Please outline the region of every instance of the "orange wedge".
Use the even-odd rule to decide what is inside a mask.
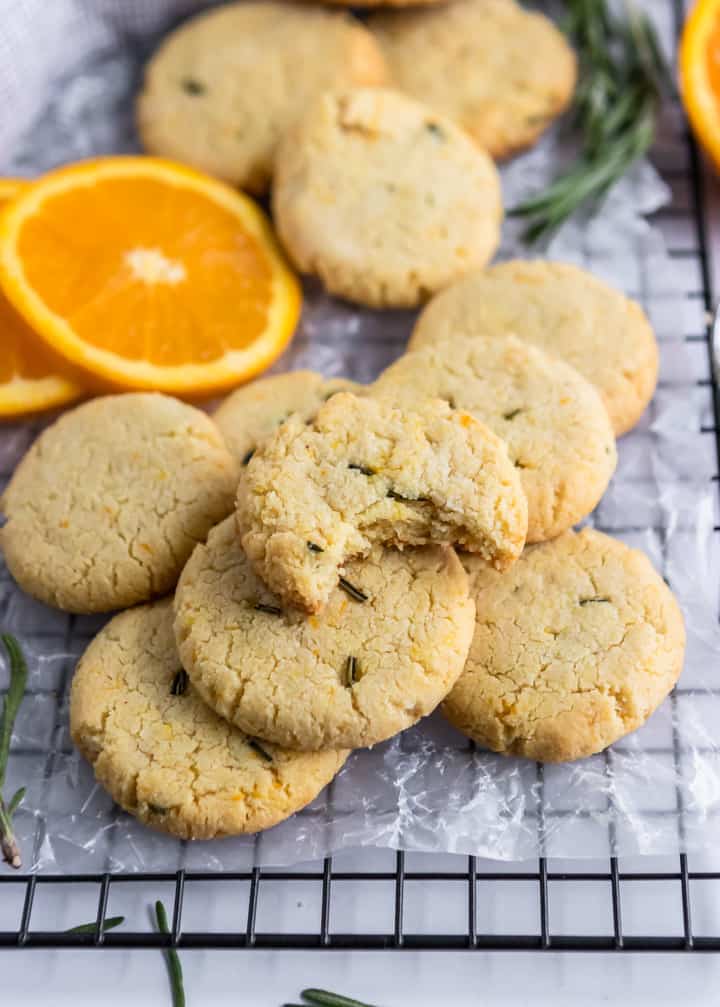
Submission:
[[[0,291],[0,418],[12,417],[57,407],[76,399],[82,392],[79,386],[61,373],[39,339]],[[28,185],[19,180],[0,179],[0,211]]]
[[[694,133],[720,171],[720,0],[698,0],[687,20],[682,35],[679,57],[679,69],[683,99]]]
[[[0,283],[12,304],[50,347],[91,380],[121,388],[154,389],[177,394],[204,395],[236,385],[267,367],[283,351],[295,328],[302,300],[298,281],[287,266],[263,213],[251,200],[222,183],[179,164],[148,157],[113,157],[75,164],[47,174],[22,193],[0,217]]]

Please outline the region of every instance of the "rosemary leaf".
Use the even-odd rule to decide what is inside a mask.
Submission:
[[[5,699],[0,717],[0,789],[4,783],[8,760],[12,733],[15,721],[25,692],[27,680],[27,666],[21,649],[15,637],[9,634],[2,634],[0,638],[7,652],[10,665],[10,685]]]
[[[186,1001],[184,987],[182,967],[177,952],[174,948],[167,948],[163,953],[166,961],[172,996],[173,1007],[185,1007]],[[161,900],[157,900],[155,904],[155,912],[158,930],[164,934],[170,934],[166,910]]]
[[[369,477],[375,475],[375,471],[368,467],[358,464],[350,463],[348,465],[348,469],[358,471],[362,474]]]
[[[315,543],[310,541],[307,542],[307,547],[311,552],[320,553],[324,552],[323,548]]]
[[[589,604],[600,603],[610,603],[611,599],[608,597],[602,597],[598,596],[596,597],[592,597],[584,598],[580,599],[579,604],[581,606],[585,606]]]
[[[186,692],[189,681],[187,673],[184,669],[181,668],[174,677],[171,686],[170,693],[174,696],[181,696]]]
[[[351,583],[344,577],[339,577],[339,587],[346,592],[350,597],[359,602],[366,602],[369,596]]]
[[[309,988],[302,991],[301,998],[314,1007],[372,1007],[374,1006],[327,990]]]
[[[357,659],[353,656],[348,656],[346,664],[346,681],[345,683],[348,688],[352,688],[356,680],[357,668]]]
[[[10,800],[7,806],[7,813],[9,818],[11,819],[25,797],[26,791],[26,787],[20,787]]]
[[[513,208],[509,214],[526,219],[525,239],[530,243],[549,238],[568,218],[585,205],[596,206],[633,164],[647,152],[654,139],[657,116],[664,96],[673,91],[672,79],[662,54],[653,23],[647,15],[628,6],[624,18],[615,17],[608,0],[567,0],[568,14],[566,29],[579,54],[580,78],[573,104],[571,126],[579,134],[580,148],[578,159],[541,192]]]
[[[18,844],[12,828],[12,815],[24,797],[25,789],[21,788],[14,794],[7,807],[2,796],[2,787],[5,781],[12,734],[16,718],[25,693],[28,672],[26,662],[18,641],[11,634],[2,634],[0,637],[8,656],[10,668],[10,682],[0,715],[0,853],[4,861],[15,870],[22,866],[22,860]]]
[[[241,462],[242,466],[247,466],[253,456],[255,452],[255,448],[251,448],[243,457]]]
[[[268,604],[261,603],[257,603],[253,606],[256,611],[279,616],[283,614],[282,610],[280,607]]]
[[[205,94],[206,88],[204,84],[192,78],[186,78],[182,80],[181,85],[184,91],[188,94],[193,96],[197,96]]]
[[[247,744],[260,756],[266,761],[270,762],[274,761],[272,755],[265,750],[261,744],[254,739],[247,739]]]
[[[91,922],[67,929],[64,933],[71,934],[95,934],[97,930],[97,922]],[[104,919],[101,928],[102,933],[120,926],[125,922],[125,916],[117,916]]]

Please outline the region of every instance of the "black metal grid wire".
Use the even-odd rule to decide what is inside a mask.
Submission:
[[[156,948],[398,950],[650,951],[720,951],[720,933],[695,935],[692,918],[691,885],[720,881],[720,871],[690,871],[686,854],[680,854],[676,870],[639,873],[621,870],[618,857],[610,856],[607,871],[554,872],[547,857],[539,857],[536,869],[514,872],[481,869],[476,857],[459,858],[465,867],[457,871],[414,871],[406,869],[406,854],[397,852],[392,871],[339,871],[328,856],[318,870],[288,871],[257,868],[240,872],[199,873],[181,870],[173,873],[30,875],[0,874],[0,908],[11,886],[22,889],[18,923],[12,930],[0,930],[0,948]],[[688,131],[684,134],[689,170],[659,166],[667,181],[689,181],[689,206],[668,206],[655,216],[658,226],[685,223],[692,243],[669,247],[671,258],[694,261],[698,264],[702,288],[686,291],[687,298],[702,303],[709,319],[712,303],[699,153]],[[611,926],[601,935],[553,933],[550,920],[551,886],[575,887],[584,883],[596,884],[610,894]],[[629,883],[663,882],[674,887],[680,912],[671,934],[629,934],[623,924],[623,893]],[[482,894],[490,884],[536,885],[538,925],[522,933],[483,933],[478,918]],[[415,933],[405,918],[409,887],[418,884],[440,884],[446,892],[464,891],[466,926],[452,933]],[[94,933],[78,934],[33,928],[33,914],[41,893],[56,885],[92,889],[96,928]],[[335,894],[344,881],[393,889],[384,932],[346,932],[331,925]],[[264,895],[277,884],[311,883],[319,895],[316,925],[301,932],[274,932],[258,926]],[[112,896],[128,886],[140,894],[160,887],[171,908],[171,934],[165,935],[129,925],[103,934],[100,927],[109,913]],[[240,883],[247,891],[247,909],[238,905],[234,927],[213,932],[193,930],[182,924],[188,891]],[[696,383],[711,390],[713,421],[698,431],[698,436],[714,436],[720,472],[720,390],[713,372],[710,324],[703,331],[685,334],[688,343],[705,343],[709,375]],[[695,694],[720,695],[720,688],[698,690],[679,686],[670,698],[675,713],[678,697]],[[543,835],[543,766],[537,765],[539,799],[535,818]],[[63,747],[56,743],[49,752],[44,773],[48,781]],[[677,766],[684,752],[675,725],[670,752]],[[678,788],[676,809],[647,811],[649,815],[676,815],[682,808],[682,794]],[[674,0],[675,32],[679,34],[683,12],[682,0]],[[69,619],[65,635],[66,650],[77,633],[76,620]],[[612,818],[609,827],[609,850],[616,849]],[[53,735],[58,740],[63,726],[56,720]],[[64,694],[70,671],[66,668],[61,688]],[[633,528],[612,528],[613,533],[632,532]],[[712,479],[720,490],[717,473]]]

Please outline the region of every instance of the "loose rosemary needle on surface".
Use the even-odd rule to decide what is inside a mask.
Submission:
[[[167,966],[173,1007],[185,1007],[186,1003],[182,967],[176,950],[171,947],[163,951]],[[161,900],[157,900],[155,904],[155,918],[158,931],[164,934],[171,934],[165,907]]]
[[[654,139],[657,115],[664,95],[672,92],[673,87],[652,20],[627,2],[623,18],[614,15],[607,0],[567,0],[568,14],[566,30],[577,50],[579,61],[579,80],[573,104],[571,127],[580,136],[581,146],[578,159],[543,191],[510,210],[510,215],[524,218],[528,223],[523,237],[530,243],[549,237],[582,205],[597,204],[636,161],[648,151]]]
[[[13,728],[25,691],[27,679],[27,666],[21,649],[15,637],[9,634],[1,634],[0,638],[6,650],[10,667],[10,684],[0,712],[0,850],[3,860],[13,868],[18,869],[22,866],[20,851],[12,827],[12,819],[25,794],[25,788],[21,788],[6,802],[2,793],[7,767]]]

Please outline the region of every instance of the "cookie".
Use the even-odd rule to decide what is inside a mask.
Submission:
[[[211,531],[207,544],[198,546],[182,574],[177,591],[175,631],[181,659],[204,702],[249,734],[291,749],[308,750],[372,746],[411,725],[434,709],[461,674],[474,628],[474,603],[469,599],[467,575],[453,550],[439,546],[400,551],[375,547],[369,557],[347,563],[345,588],[335,588],[322,615],[310,616],[282,606],[253,571],[240,546],[234,519],[230,518]]]
[[[477,562],[474,557],[465,557],[478,604],[475,634],[465,671],[443,705],[443,713],[459,729],[484,746],[507,755],[517,755],[546,762],[572,761],[598,752],[641,726],[671,691],[682,670],[685,641],[683,618],[673,595],[644,554],[592,529],[567,533],[552,541],[527,549],[513,569],[503,576]]]
[[[227,445],[240,462],[246,464],[257,446],[272,434],[290,415],[297,414],[304,420],[312,418],[322,403],[339,391],[358,391],[363,387],[344,378],[325,378],[316,372],[300,370],[259,379],[238,389],[225,399],[215,412],[213,418],[223,435]]]
[[[290,255],[301,271],[318,275],[330,293],[374,307],[413,307],[473,268],[485,266],[497,247],[503,213],[498,174],[491,160],[453,123],[406,96],[386,89],[359,88],[322,96],[279,147],[273,191],[274,223]]]
[[[513,564],[523,549],[527,527],[527,506],[519,478],[502,441],[469,414],[451,409],[444,401],[431,403],[417,412],[403,412],[382,401],[341,393],[331,398],[308,425],[297,415],[288,420],[252,457],[238,491],[237,521],[243,547],[258,576],[286,603],[310,612],[321,611],[350,558],[367,555],[375,542],[400,547],[433,544],[458,545],[502,570]]]
[[[576,58],[564,35],[542,14],[528,11],[512,0],[457,0],[446,5],[400,12],[381,12],[368,22],[385,55],[394,81],[399,88],[459,123],[494,158],[504,158],[533,144],[557,116],[567,108],[573,94],[577,75]]]
[[[512,461],[517,468],[528,503],[528,543],[553,538],[587,515],[598,503],[615,469],[617,458],[615,441],[609,417],[597,391],[569,365],[510,335],[502,338],[477,336],[428,345],[403,356],[384,372],[370,390],[373,395],[386,398],[401,408],[411,409],[426,398],[445,398],[456,408],[469,411],[505,441]]]
[[[510,332],[572,365],[598,389],[610,416],[617,437],[634,427],[651,399],[658,381],[658,348],[652,328],[640,305],[576,266],[539,260],[529,261],[516,260],[502,263],[468,276],[436,296],[427,306],[416,323],[409,345],[409,349],[462,336],[503,336]]]
[[[67,413],[41,434],[19,465],[0,502],[8,523],[0,530],[0,545],[10,572],[25,591],[46,604],[74,613],[104,612],[123,608],[169,592],[196,543],[205,539],[210,528],[232,511],[239,469],[212,420],[201,411],[164,394],[140,393],[97,398]]]
[[[387,78],[384,60],[374,39],[359,22],[342,12],[278,2],[234,3],[203,13],[179,27],[163,43],[146,68],[144,87],[137,104],[138,127],[144,147],[152,153],[180,160],[253,192],[262,193],[269,185],[276,145],[312,99],[329,89],[348,86],[383,84]]]
[[[71,689],[70,724],[72,740],[93,767],[97,779],[120,806],[146,824],[185,839],[205,839],[255,832],[271,827],[312,801],[343,765],[348,752],[299,753],[283,750],[247,736],[214,713],[203,703],[180,664],[174,640],[171,598],[116,615],[92,642],[78,665]]]

